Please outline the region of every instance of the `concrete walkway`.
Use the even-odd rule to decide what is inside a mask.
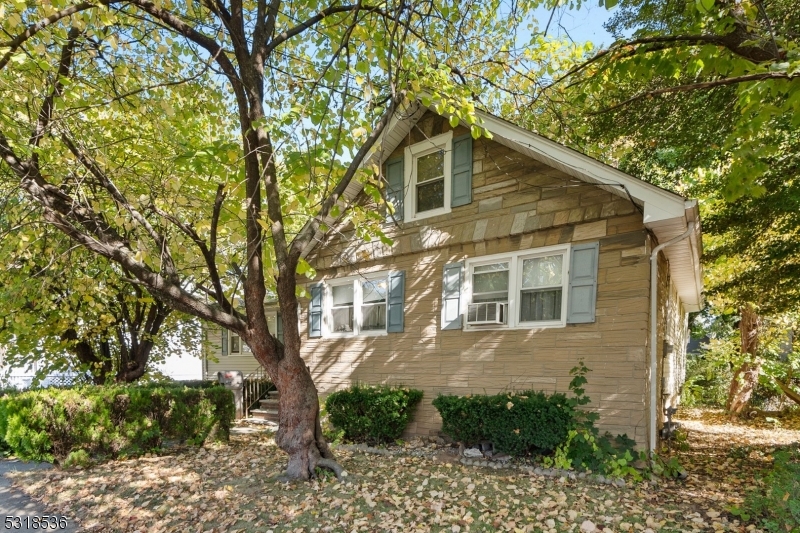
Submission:
[[[41,525],[33,527],[38,524],[26,523],[25,517],[31,517],[54,516],[41,503],[34,500],[12,486],[11,480],[6,477],[6,473],[16,471],[41,470],[52,468],[49,463],[24,462],[17,460],[0,460],[0,531],[31,532],[54,531],[72,533],[78,532],[79,528],[71,517],[67,517],[67,526],[64,530],[60,526],[63,522],[56,528],[52,528],[53,522],[49,523],[47,529]],[[8,517],[11,521],[5,522]],[[13,518],[18,516],[20,520]],[[55,515],[60,519],[60,515]]]

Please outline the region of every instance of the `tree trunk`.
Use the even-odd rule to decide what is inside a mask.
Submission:
[[[122,383],[129,383],[137,380],[142,377],[146,370],[153,344],[151,341],[145,341],[132,346],[128,351],[128,356],[118,370],[116,377],[116,381]]]
[[[759,341],[760,318],[755,309],[750,303],[741,307],[741,317],[739,325],[741,342],[741,353],[747,358],[735,372],[730,387],[726,407],[729,414],[733,417],[739,415],[749,401],[758,381],[761,370],[761,362],[757,356]]]
[[[61,336],[62,340],[71,342],[69,349],[78,359],[82,364],[87,365],[92,376],[92,380],[95,385],[102,385],[106,383],[109,375],[112,371],[112,360],[103,353],[99,357],[92,344],[85,339],[79,339],[76,329],[70,328],[65,331]],[[106,343],[101,343],[101,347],[105,344],[107,347]]]
[[[280,393],[280,418],[276,441],[279,447],[290,456],[285,476],[290,479],[301,479],[306,480],[315,476],[315,467],[320,466],[333,470],[338,478],[343,470],[337,464],[322,434],[320,422],[318,393],[307,367],[299,357],[284,357],[279,364],[277,386]]]
[[[253,326],[245,340],[256,358],[264,367],[280,394],[279,427],[275,437],[276,444],[290,456],[283,480],[307,480],[316,477],[315,470],[319,466],[333,471],[337,478],[341,477],[344,470],[336,461],[322,434],[318,393],[309,369],[301,355],[301,342],[299,330],[299,311],[296,293],[295,264],[280,266],[285,274],[277,277],[277,289],[284,327],[284,343],[279,342],[274,334],[268,330],[266,320],[250,321]],[[257,293],[259,310],[264,308],[259,304],[264,298]]]
[[[777,379],[774,380],[784,394],[790,399],[797,404],[800,405],[800,393],[795,392],[791,387],[789,380],[785,383]]]
[[[741,367],[735,373],[730,386],[727,403],[727,409],[730,415],[734,417],[740,414],[750,400],[753,391],[757,385],[761,369],[761,362],[757,360],[753,362],[749,361],[743,363]]]

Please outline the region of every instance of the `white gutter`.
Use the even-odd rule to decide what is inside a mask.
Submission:
[[[654,248],[650,256],[651,268],[650,278],[651,284],[650,301],[650,421],[649,450],[652,454],[656,450],[657,402],[657,332],[657,307],[658,263],[658,253],[665,248],[690,236],[695,230],[695,222],[689,222],[686,232]]]

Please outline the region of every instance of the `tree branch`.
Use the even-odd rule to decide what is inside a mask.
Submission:
[[[62,48],[60,59],[55,81],[52,90],[44,100],[40,109],[37,121],[29,141],[30,146],[37,147],[44,136],[45,132],[51,120],[55,98],[61,96],[63,88],[63,79],[67,77],[70,71],[75,46],[77,38],[80,32],[76,27],[72,27],[68,33],[67,42]],[[38,154],[34,153],[33,160],[34,164],[38,164]]]
[[[165,237],[155,230],[148,220],[133,206],[100,167],[94,159],[76,146],[65,133],[61,139],[80,163],[96,178],[99,183],[111,196],[114,201],[122,208],[127,211],[136,222],[144,228],[159,248],[162,262],[162,269],[171,277],[176,275],[176,267],[168,247]]]
[[[666,45],[676,45],[684,43],[697,44],[712,44],[726,48],[733,53],[751,61],[758,63],[768,60],[777,59],[774,54],[754,46],[744,46],[744,41],[738,40],[738,33],[734,32],[723,36],[704,34],[644,37],[627,41],[623,41],[597,53],[589,59],[571,69],[551,83],[549,88],[576,74],[609,55],[613,55],[618,52],[622,52],[626,56],[630,56],[640,51],[639,47],[643,45],[655,44],[662,45],[655,49],[645,48],[642,52],[661,50],[670,47]],[[752,50],[762,50],[763,53],[756,53]]]
[[[289,252],[290,256],[299,258],[305,249],[311,242],[323,221],[349,185],[364,160],[390,121],[398,105],[405,97],[405,91],[401,91],[391,100],[387,110],[376,125],[365,142],[359,149],[345,173],[331,193],[323,202],[317,215],[306,223],[292,242]]]
[[[0,48],[4,48],[8,47],[9,49],[0,59],[0,70],[2,70],[20,46],[33,36],[40,31],[64,18],[68,17],[76,13],[102,5],[110,5],[119,0],[101,0],[97,3],[86,2],[74,5],[57,12],[42,20],[34,24],[29,25],[25,30],[10,41],[0,42]]]
[[[676,92],[683,92],[706,89],[723,86],[732,85],[754,81],[761,81],[770,79],[785,80],[789,81],[795,79],[800,78],[800,73],[790,74],[783,72],[769,72],[767,73],[754,74],[705,82],[701,82],[658,89],[641,93],[634,96],[603,110],[591,113],[593,115],[610,112],[643,98]]]
[[[316,15],[312,17],[292,28],[281,33],[267,45],[265,52],[266,57],[276,48],[293,37],[310,28],[324,19],[334,14],[359,10],[360,11],[369,11],[383,13],[378,7],[372,6],[362,6],[359,4],[353,5],[331,6],[321,11]]]

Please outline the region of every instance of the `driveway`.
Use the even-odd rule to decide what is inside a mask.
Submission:
[[[43,525],[26,521],[25,517],[33,517],[54,516],[41,503],[34,500],[12,486],[11,480],[6,477],[6,473],[16,471],[42,470],[52,468],[53,466],[47,463],[24,462],[17,460],[0,460],[0,531],[33,532],[54,531],[72,533],[79,531],[78,525],[68,516],[66,528],[61,528],[63,521],[56,528],[52,528],[53,523],[48,524],[49,528],[45,529]]]

